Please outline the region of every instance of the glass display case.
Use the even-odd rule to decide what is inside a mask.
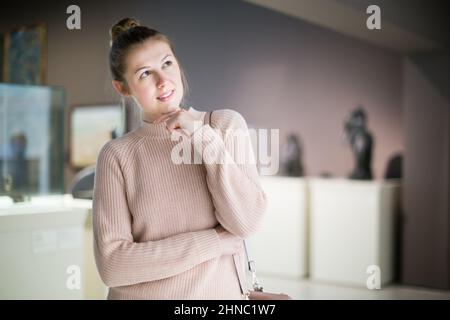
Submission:
[[[28,196],[54,194],[62,194],[64,190],[63,166],[64,162],[64,125],[65,93],[63,88],[59,87],[24,85],[0,83],[0,165],[1,175],[0,196],[9,196],[16,202],[22,201]]]

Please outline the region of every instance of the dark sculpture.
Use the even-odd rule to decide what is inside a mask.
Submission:
[[[26,135],[22,132],[14,134],[10,137],[9,152],[7,156],[7,162],[2,177],[2,184],[4,192],[15,202],[25,202],[29,197],[24,194],[28,187],[28,163],[26,157],[26,152],[27,140]]]
[[[384,178],[387,179],[401,179],[402,177],[403,158],[403,154],[396,154],[389,159],[387,167]]]
[[[287,138],[287,142],[283,147],[281,154],[282,158],[282,175],[290,176],[294,176],[298,177],[304,174],[302,165],[301,158],[302,153],[300,143],[297,135],[293,134],[289,134]]]
[[[371,165],[372,155],[373,139],[371,134],[368,130],[366,125],[367,123],[367,117],[365,111],[360,107],[351,112],[344,125],[344,137],[346,141],[350,143],[353,152],[355,157],[355,168],[348,178],[358,180],[372,180],[372,175]]]
[[[16,190],[24,191],[24,189],[28,187],[28,166],[26,157],[27,137],[23,132],[19,132],[19,133],[12,135],[10,141],[10,150],[11,154],[10,163],[10,172],[12,179],[12,187]]]

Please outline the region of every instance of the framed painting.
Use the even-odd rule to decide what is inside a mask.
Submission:
[[[104,144],[113,139],[121,136],[125,133],[127,117],[123,107],[120,105],[81,105],[72,107],[69,113],[69,144],[70,166],[76,170],[95,165],[99,153]]]
[[[5,64],[4,57],[4,36],[1,32],[0,34],[0,82],[4,82],[4,62]]]
[[[13,83],[35,85],[41,85],[45,84],[46,78],[46,28],[45,24],[37,24],[32,26],[19,28],[6,34],[4,40],[4,60],[3,73],[4,77],[3,81]]]

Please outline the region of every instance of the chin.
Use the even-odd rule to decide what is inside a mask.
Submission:
[[[180,102],[181,99],[174,99],[174,100],[169,102],[166,108],[172,110],[174,110],[180,108],[180,104],[181,100]]]

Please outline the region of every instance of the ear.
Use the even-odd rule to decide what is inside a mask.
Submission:
[[[117,92],[122,95],[125,96],[129,96],[130,94],[126,88],[126,87],[123,83],[123,82],[115,80],[112,80],[112,85],[116,91]]]

